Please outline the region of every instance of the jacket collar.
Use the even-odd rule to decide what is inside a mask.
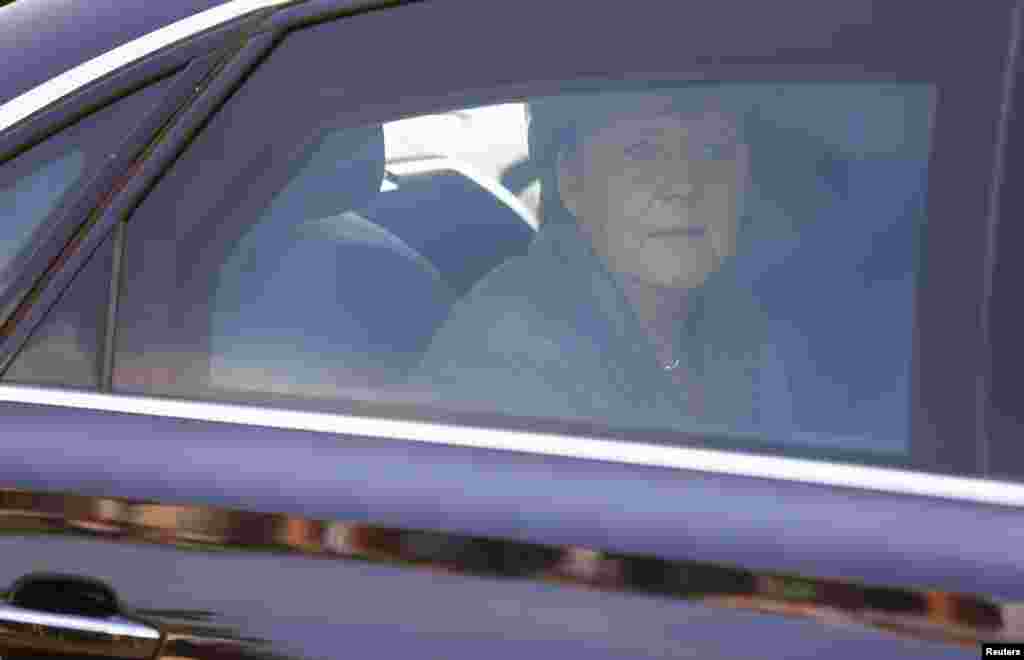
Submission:
[[[565,266],[565,275],[573,294],[589,299],[597,313],[587,322],[603,328],[605,336],[600,339],[608,344],[602,350],[609,379],[634,403],[659,406],[668,405],[674,410],[679,410],[679,391],[657,360],[654,345],[645,332],[616,277],[609,271],[594,251],[588,239],[573,223],[554,223],[541,228],[530,250],[545,258]]]

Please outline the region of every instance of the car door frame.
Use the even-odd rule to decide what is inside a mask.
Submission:
[[[91,178],[45,222],[44,232],[23,269],[0,296],[0,375],[10,366],[37,326],[113,225],[91,228],[133,172],[134,165],[161,129],[174,119],[212,78],[218,64],[245,41],[246,33],[262,23],[271,10],[261,8],[228,20],[179,39],[137,60],[112,62],[114,70],[95,79],[84,78],[71,93],[28,114],[0,135],[0,165],[12,160],[87,116],[147,86],[172,77],[173,81],[155,107],[131,128],[122,142],[110,146],[109,158],[100,170],[86,175]]]

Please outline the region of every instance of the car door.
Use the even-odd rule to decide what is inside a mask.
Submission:
[[[269,15],[162,131],[142,135],[143,156],[50,278],[38,286],[40,302],[11,325],[3,393],[3,584],[10,584],[1,616],[5,657],[29,651],[126,657],[335,657],[347,655],[646,657],[971,656],[985,643],[1021,642],[1021,470],[1005,426],[990,425],[990,327],[1003,321],[988,304],[1004,162],[1018,138],[1009,108],[1015,77],[1019,3],[937,7],[925,26],[911,8],[852,2],[651,4],[644,12],[589,3],[486,3],[441,0],[397,5],[304,2]],[[599,106],[614,90],[691,89],[701,80],[752,92],[767,139],[758,159],[758,257],[736,276],[790,332],[773,340],[791,381],[797,430],[784,434],[636,420],[644,400],[589,409],[604,371],[543,370],[553,384],[576,379],[579,398],[562,383],[543,396],[525,368],[476,372],[459,364],[478,337],[451,342],[456,385],[407,378],[493,277],[524,262],[479,260],[491,232],[453,231],[468,219],[424,212],[419,220],[437,226],[435,242],[414,243],[373,214],[388,153],[389,126],[411,117],[574,96]],[[42,370],[31,336],[90,313],[106,324],[90,349],[96,381],[85,384],[59,361]],[[480,318],[529,335],[542,323],[509,294]],[[439,255],[463,254],[476,285],[457,289],[446,282]],[[611,352],[581,321],[567,327],[584,357]],[[511,124],[470,136],[504,144],[526,136]],[[591,295],[578,280],[550,278],[550,290],[573,285],[566,309]],[[872,319],[871,329],[842,323],[853,311]],[[802,213],[826,219],[811,226],[784,222]],[[970,33],[973,48],[951,52],[947,44]],[[518,337],[510,331],[496,341],[511,352]],[[806,282],[826,282],[836,294],[823,296]],[[853,401],[863,389],[894,395]],[[857,342],[874,332],[889,348]]]

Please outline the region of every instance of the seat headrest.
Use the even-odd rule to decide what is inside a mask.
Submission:
[[[380,189],[385,169],[385,146],[383,129],[379,124],[374,126],[330,131],[321,136],[307,153],[300,171],[292,179],[286,188],[297,188],[288,192],[298,194],[302,202],[302,217],[306,219],[331,216],[364,206],[374,199]]]

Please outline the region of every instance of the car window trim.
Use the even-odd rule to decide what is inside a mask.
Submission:
[[[745,454],[723,449],[657,445],[578,435],[572,436],[478,426],[371,417],[227,403],[165,398],[131,394],[95,392],[17,384],[1,384],[0,401],[26,403],[273,428],[326,433],[462,447],[506,451],[748,477],[911,496],[937,498],[981,504],[1024,508],[1024,484],[876,466],[841,464],[801,458]]]
[[[277,7],[301,0],[231,0],[225,3],[177,21],[97,56],[41,84],[0,106],[0,133],[91,83],[125,66],[167,47],[191,38],[201,32],[222,26],[226,23],[259,12]]]
[[[196,63],[215,57],[235,43],[244,43],[245,37],[265,21],[268,10],[248,13],[186,38],[91,82],[87,81],[79,89],[6,131],[0,132],[0,166],[84,118],[148,86],[184,72],[188,81],[176,81],[153,110],[148,121],[161,123],[183,99],[190,89],[206,75]],[[26,293],[34,286],[73,235],[74,228],[98,201],[117,175],[126,168],[128,155],[133,157],[130,137],[121,145],[112,145],[111,164],[82,187],[80,192],[58,211],[62,218],[51,218],[52,227],[38,243],[37,250],[24,269],[5,291],[0,292],[0,323],[4,323]],[[0,373],[8,367],[10,353],[5,351],[0,335]],[[202,65],[207,73],[212,66],[212,60]],[[144,129],[133,134],[138,138],[144,137]]]
[[[983,369],[979,373],[977,388],[978,406],[986,412],[979,416],[977,436],[979,440],[978,455],[979,468],[986,474],[1001,473],[1024,477],[1024,466],[1020,459],[1021,455],[1010,438],[1001,437],[993,406],[993,361],[995,357],[993,349],[992,330],[994,315],[999,313],[993,300],[997,261],[1000,254],[1009,251],[1004,245],[1001,249],[998,242],[1002,234],[1000,225],[1006,221],[1004,198],[1011,194],[1012,184],[1007,184],[1007,165],[1011,149],[1024,147],[1024,143],[1019,136],[1012,136],[1011,124],[1021,125],[1021,120],[1013,115],[1022,111],[1014,102],[1019,94],[1018,87],[1024,83],[1024,64],[1021,57],[1020,44],[1024,27],[1024,1],[1014,7],[1011,25],[1012,33],[1007,55],[1007,64],[1003,81],[1004,95],[999,118],[996,154],[988,205],[989,211],[985,220],[987,227],[987,242],[985,248],[986,269],[979,321],[985,341]]]
[[[990,378],[988,395],[991,472],[993,476],[1024,480],[1024,443],[1019,442],[1024,435],[1024,409],[1021,405],[1018,381],[1024,358],[1019,339],[1024,333],[1024,316],[1020,311],[1018,290],[1024,278],[1018,254],[1024,242],[1024,233],[1020,222],[1001,220],[1020,217],[1024,210],[1024,195],[1019,183],[1024,178],[1024,60],[1018,52],[1012,104],[1008,109],[1010,116],[1002,165],[1002,188],[999,192],[998,236],[994,237],[993,270],[990,281],[987,317],[990,352],[987,363]],[[1024,27],[1018,22],[1018,30]]]
[[[211,76],[223,55],[216,53],[192,61],[166,91],[161,101],[120,144],[112,146],[108,162],[83,188],[81,192],[64,210],[25,267],[0,296],[0,309],[11,310],[8,317],[0,320],[0,377],[9,367],[36,327],[106,236],[112,224],[103,225],[99,220],[117,192],[132,175],[130,166],[149,145],[154,136],[203,87],[202,82]]]
[[[164,172],[169,169],[213,113],[219,108],[241,83],[244,78],[271,50],[280,36],[280,31],[270,31],[252,35],[236,53],[219,61],[206,86],[197,88],[197,97],[181,109],[180,115],[153,146],[148,156],[140,161],[137,175],[127,180],[125,185],[115,196],[98,223],[98,230],[105,235],[117,225],[123,225],[153,187]],[[106,333],[104,351],[103,367],[100,380],[101,389],[109,391],[112,383],[113,357],[116,338],[116,324],[110,324]],[[115,319],[120,298],[121,268],[125,241],[121,235],[117,240],[114,258],[115,270],[110,289],[118,294],[111,297],[108,313]]]
[[[198,80],[194,66],[192,71],[174,71],[169,76],[148,82],[150,87],[168,83],[147,111],[141,112],[130,121],[126,139],[106,145],[99,145],[89,156],[89,164],[72,186],[61,195],[52,211],[39,220],[28,243],[22,247],[17,258],[21,264],[0,294],[0,341],[7,332],[6,325],[26,294],[37,283],[72,236],[74,232],[96,205],[101,203],[104,193],[108,191],[115,177],[123,171],[134,154],[132,136],[141,137],[140,129],[144,130],[148,113],[151,118],[159,116],[168,103],[174,104],[176,98],[180,99],[183,88],[181,77]],[[51,143],[45,141],[34,146],[46,151]],[[131,95],[112,100],[111,104],[132,99]],[[18,169],[22,164],[19,160],[6,163]],[[100,113],[110,108],[110,104],[95,110]],[[134,93],[143,93],[148,89],[144,85]],[[64,139],[55,136],[53,140]]]
[[[0,480],[20,489],[187,504],[192,503],[323,519],[353,520],[406,529],[429,529],[551,545],[565,544],[763,570],[977,594],[1000,599],[1024,600],[1023,557],[1012,552],[1024,514],[1017,501],[1022,485],[961,478],[947,480],[964,484],[963,499],[863,488],[819,483],[822,471],[853,476],[866,471],[808,461],[806,475],[816,483],[737,473],[737,455],[721,451],[638,447],[659,455],[638,457],[635,443],[614,442],[599,450],[601,440],[334,416],[27,386],[1,385],[0,400],[5,426],[25,441],[0,445]],[[749,461],[764,466],[798,461],[757,457]],[[299,416],[321,423],[316,430],[296,428]],[[918,484],[939,482],[931,475],[910,475]],[[889,480],[893,490],[902,488],[903,474]],[[1006,502],[978,501],[979,491]],[[584,439],[593,451],[583,454]]]
[[[222,49],[232,41],[243,38],[246,31],[261,20],[249,17],[215,28],[126,65],[112,73],[89,83],[0,133],[0,164],[12,159],[92,113],[146,86],[184,70],[191,61]]]

